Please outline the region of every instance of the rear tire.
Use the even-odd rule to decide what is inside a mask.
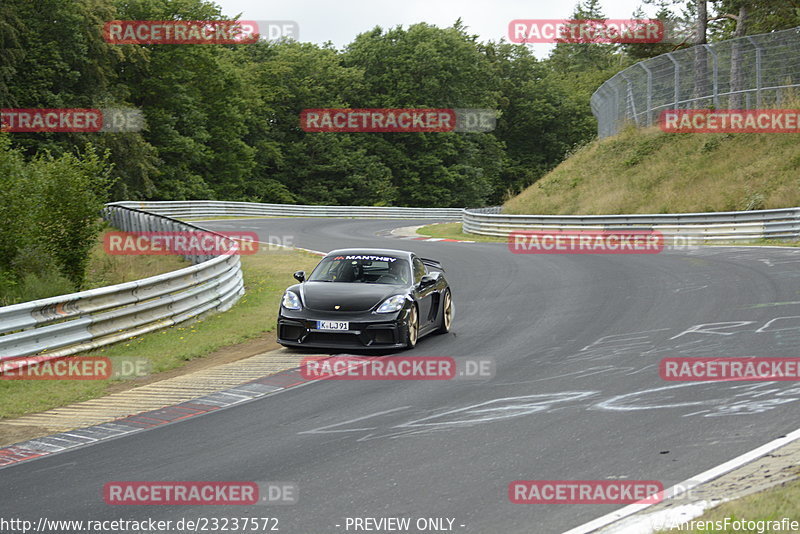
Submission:
[[[409,318],[406,333],[406,340],[405,338],[406,349],[413,349],[417,344],[419,332],[419,319],[416,305],[412,305],[409,315]]]
[[[449,287],[445,292],[443,298],[442,311],[439,326],[435,332],[437,334],[445,334],[449,332],[452,325],[453,313],[453,309],[451,293]]]

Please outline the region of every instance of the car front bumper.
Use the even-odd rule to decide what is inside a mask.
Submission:
[[[318,348],[374,348],[387,349],[404,347],[408,329],[408,309],[388,314],[378,314],[370,312],[357,314],[349,313],[335,313],[314,312],[307,310],[287,310],[281,307],[278,318],[277,331],[277,343],[287,346]],[[349,321],[349,330],[341,331],[321,330],[317,328],[317,321]]]

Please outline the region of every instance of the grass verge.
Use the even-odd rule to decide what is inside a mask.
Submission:
[[[96,244],[91,251],[86,272],[86,277],[83,289],[92,289],[141,279],[169,272],[190,266],[192,264],[179,256],[163,255],[112,255],[105,252],[103,245],[103,235],[113,228],[107,227],[98,237]]]
[[[486,242],[506,242],[507,238],[501,237],[486,236],[464,233],[462,229],[462,223],[441,223],[429,225],[418,229],[416,233],[431,237],[469,241]]]
[[[684,523],[682,528],[662,529],[657,532],[670,532],[677,531],[691,533],[707,532],[722,533],[756,533],[790,531],[763,527],[770,526],[764,523],[758,526],[759,521],[769,522],[774,521],[780,522],[783,517],[796,521],[800,521],[800,481],[794,480],[755,494],[722,504],[706,511],[703,515],[693,520],[694,524]],[[732,523],[736,520],[756,521],[755,528],[734,530]],[[700,526],[699,522],[703,523],[702,528],[688,529]],[[726,517],[729,524],[726,529],[725,524]],[[720,522],[710,524],[706,522]]]
[[[752,133],[731,134],[665,133],[656,128],[646,129],[628,128],[615,136],[593,142],[579,149],[552,171],[505,204],[505,214],[600,214],[701,212],[764,209],[800,206],[800,134]]]
[[[242,261],[246,293],[233,308],[224,313],[206,316],[194,322],[181,324],[87,353],[96,356],[129,356],[146,357],[151,361],[153,373],[165,372],[179,367],[187,362],[207,355],[220,348],[248,341],[274,331],[279,301],[285,288],[293,282],[292,273],[297,270],[310,271],[319,260],[317,256],[304,252],[287,250],[270,251],[262,250],[256,254],[242,256]],[[0,419],[16,417],[103,396],[122,381],[115,380],[79,381],[0,380]]]

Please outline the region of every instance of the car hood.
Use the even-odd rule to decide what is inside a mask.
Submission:
[[[379,284],[330,282],[307,282],[302,285],[302,296],[305,307],[310,310],[332,312],[363,312],[368,311],[393,295],[406,293],[403,286]]]

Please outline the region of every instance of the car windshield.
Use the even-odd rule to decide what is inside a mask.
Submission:
[[[410,269],[408,260],[387,256],[363,255],[338,255],[324,258],[307,279],[311,281],[353,283],[394,284],[408,285],[410,279]]]

